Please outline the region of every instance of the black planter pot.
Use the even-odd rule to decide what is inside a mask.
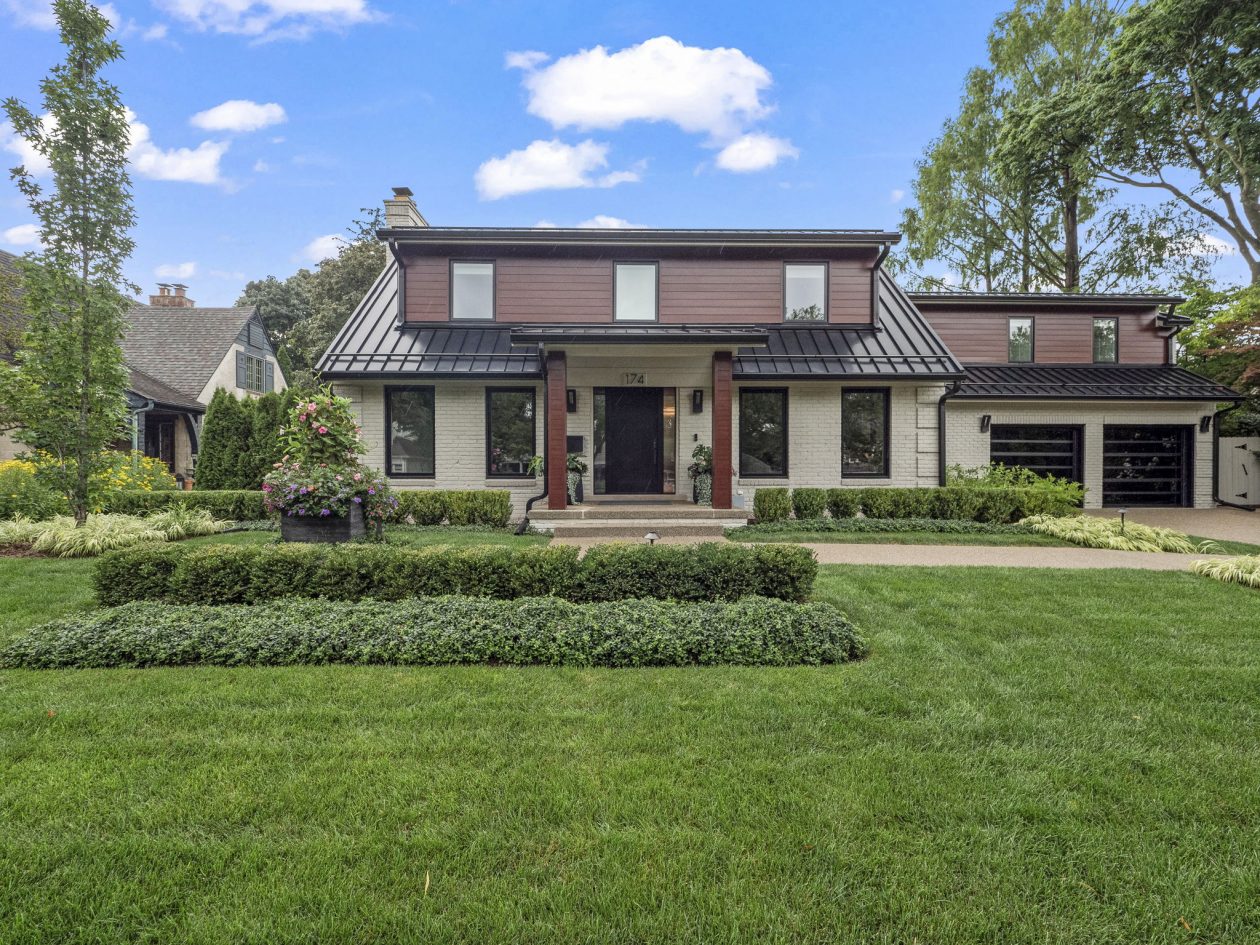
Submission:
[[[341,542],[365,537],[366,531],[365,522],[361,506],[353,505],[347,517],[293,516],[281,516],[281,540],[295,542]]]

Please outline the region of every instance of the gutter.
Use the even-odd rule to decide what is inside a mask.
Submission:
[[[1242,404],[1236,402],[1216,411],[1213,416],[1212,425],[1212,500],[1219,505],[1252,512],[1257,511],[1257,506],[1243,505],[1222,499],[1219,494],[1220,434],[1221,418],[1228,413],[1239,408]]]
[[[961,381],[955,380],[951,385],[939,398],[937,407],[938,419],[938,486],[945,487],[947,479],[946,446],[946,401],[961,393]]]
[[[129,412],[132,418],[131,431],[132,451],[138,451],[142,448],[139,443],[139,430],[137,420],[140,414],[146,413],[155,408],[156,402],[151,399],[147,399],[143,405]]]
[[[401,252],[398,247],[396,240],[390,239],[386,242],[390,252],[393,257],[398,268],[398,273],[396,283],[397,287],[396,306],[396,320],[400,326],[405,321],[406,273],[406,267]]]
[[[870,287],[871,323],[874,329],[879,330],[879,278],[882,265],[892,249],[890,243],[883,244],[871,270],[871,283]]]
[[[522,535],[528,529],[530,522],[529,515],[535,503],[540,501],[548,496],[548,477],[544,466],[542,492],[528,500],[526,504],[523,519],[514,532],[518,535]],[[544,392],[542,410],[542,414],[544,433],[544,456],[546,451],[548,428],[548,399],[545,381],[546,375],[546,358],[540,345],[540,360],[543,366]]]

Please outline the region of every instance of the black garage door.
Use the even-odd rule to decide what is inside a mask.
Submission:
[[[1020,466],[1041,474],[1065,478],[1078,482],[1082,482],[1082,427],[1067,425],[993,425],[990,430],[990,460],[994,463],[1001,463],[1009,467]]]
[[[1187,506],[1191,504],[1192,465],[1191,426],[1115,426],[1104,426],[1103,481],[1103,503],[1107,506]]]

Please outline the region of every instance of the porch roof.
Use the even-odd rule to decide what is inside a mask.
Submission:
[[[958,397],[966,398],[1014,398],[1047,400],[1082,399],[1173,400],[1186,401],[1236,401],[1242,399],[1235,391],[1190,371],[1171,365],[1124,365],[1110,364],[1058,365],[1028,364],[1012,365],[974,364],[966,366],[967,374]]]

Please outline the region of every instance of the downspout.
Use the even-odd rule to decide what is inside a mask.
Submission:
[[[961,389],[961,381],[955,380],[947,390],[939,397],[937,410],[938,418],[938,486],[945,487],[947,480],[946,445],[946,401],[960,393]]]
[[[131,431],[132,451],[140,451],[142,447],[139,442],[139,428],[138,419],[140,414],[146,413],[153,409],[156,405],[154,401],[150,399],[145,401],[143,405],[131,411]]]
[[[879,289],[880,281],[879,277],[882,265],[890,252],[891,244],[882,244],[879,254],[872,268],[870,293],[871,301],[871,322],[874,329],[879,329],[879,299],[880,293]]]
[[[395,240],[391,239],[386,242],[398,268],[398,274],[396,282],[397,287],[396,308],[396,319],[399,325],[403,324],[405,319],[406,273],[406,268],[400,251]]]
[[[548,496],[548,477],[544,468],[542,492],[527,501],[523,518],[514,533],[521,536],[528,528],[530,523],[529,515],[535,503],[540,501]],[[543,371],[544,389],[542,412],[544,435],[544,454],[545,456],[548,431],[548,398],[546,392],[546,361],[542,345],[538,345],[539,355]]]
[[[1219,448],[1221,418],[1226,414],[1241,407],[1241,403],[1234,403],[1214,412],[1212,423],[1212,484],[1213,488],[1212,499],[1216,504],[1247,511],[1256,511],[1258,506],[1246,506],[1222,499],[1219,494],[1219,475],[1220,457]]]

